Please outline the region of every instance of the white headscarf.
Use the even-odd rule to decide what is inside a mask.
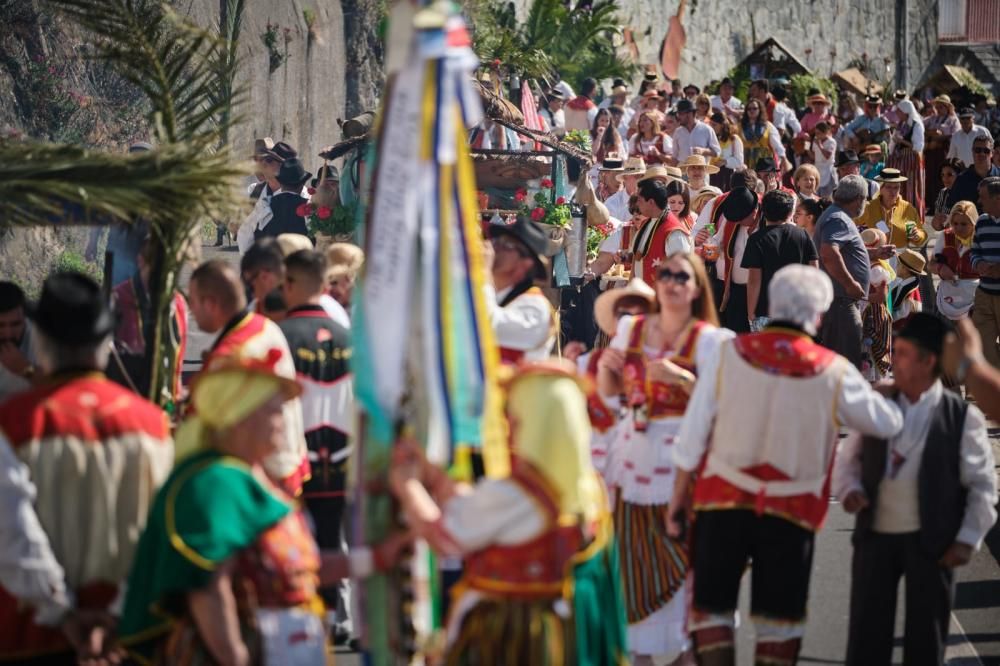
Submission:
[[[923,121],[921,117],[910,100],[905,99],[898,102],[896,106],[899,111],[907,115],[910,120],[915,124],[923,125]]]

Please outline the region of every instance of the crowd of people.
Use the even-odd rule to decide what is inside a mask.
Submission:
[[[314,179],[291,144],[257,139],[247,215],[236,231],[240,266],[215,258],[196,266],[171,308],[173,392],[183,400],[168,412],[147,400],[153,320],[149,286],[153,239],[142,225],[113,230],[108,243],[116,259],[111,301],[92,279],[71,272],[49,276],[34,303],[13,283],[0,283],[0,454],[0,658],[35,664],[109,663],[323,664],[331,644],[353,638],[351,582],[391,568],[419,537],[442,556],[462,559],[462,579],[452,587],[441,661],[451,664],[734,664],[739,584],[749,564],[756,663],[795,664],[802,646],[816,533],[822,528],[832,496],[856,516],[846,661],[853,666],[890,663],[899,579],[907,581],[905,663],[944,664],[956,568],[969,562],[996,520],[997,482],[985,414],[1000,419],[1000,151],[975,119],[991,124],[990,110],[954,111],[948,98],[934,98],[934,117],[922,118],[915,99],[868,96],[860,113],[843,94],[836,109],[816,90],[805,114],[788,107],[784,89],[755,80],[745,104],[726,78],[713,96],[675,81],[662,91],[653,77],[631,98],[623,81],[598,105],[594,80],[575,94],[564,83],[547,92],[542,109],[551,132],[590,131],[596,165],[573,190],[593,226],[609,230],[588,268],[590,339],[563,325],[548,295],[552,249],[546,230],[525,216],[485,227],[482,301],[497,344],[511,457],[506,477],[457,480],[425,458],[418,436],[407,430],[393,448],[387,491],[396,497],[408,528],[379,543],[346,543],[348,474],[357,417],[352,388],[351,306],[365,253],[348,242],[317,249],[302,208],[317,189],[340,179],[331,166]],[[949,144],[934,204],[925,201],[925,146],[932,140]],[[215,337],[196,375],[181,375],[189,325]]]

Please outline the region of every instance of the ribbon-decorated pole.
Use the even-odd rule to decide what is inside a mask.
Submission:
[[[402,2],[394,8],[389,21],[408,20],[408,32],[393,24],[390,32],[406,40],[408,52],[390,72],[367,164],[368,177],[363,185],[369,200],[361,236],[367,254],[352,319],[354,390],[363,415],[359,490],[364,507],[356,516],[364,523],[357,536],[365,543],[375,544],[386,537],[394,521],[392,502],[385,485],[393,443],[400,425],[412,427],[427,447],[428,459],[437,464],[468,469],[467,451],[482,448],[490,475],[502,474],[507,460],[505,438],[501,435],[498,390],[494,384],[499,361],[484,303],[484,274],[473,168],[465,138],[467,128],[480,120],[483,111],[470,83],[476,63],[464,22],[450,2],[413,12],[413,4]],[[400,639],[386,620],[400,604],[387,577],[376,575],[364,584],[365,641],[372,665],[396,663]]]

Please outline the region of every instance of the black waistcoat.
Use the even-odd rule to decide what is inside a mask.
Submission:
[[[920,534],[920,547],[929,558],[938,559],[954,541],[964,518],[967,492],[960,480],[960,450],[967,405],[960,397],[945,389],[941,400],[931,417],[930,425],[920,464],[918,479]],[[888,453],[888,441],[865,436],[861,447],[862,483],[870,505],[857,515],[854,537],[855,543],[872,528],[879,486],[885,475]]]

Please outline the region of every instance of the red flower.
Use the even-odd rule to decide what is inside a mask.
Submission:
[[[311,195],[315,194],[316,193],[316,189],[312,187],[308,187],[307,190],[308,194]]]
[[[525,189],[521,188],[516,191],[515,196],[515,200],[518,202],[523,202],[527,197],[527,193]]]
[[[555,203],[558,205],[563,205],[567,202],[564,196],[561,196],[557,198]]]
[[[541,207],[537,207],[532,210],[530,215],[532,220],[537,222],[541,221],[545,217],[546,213],[545,209]]]
[[[550,179],[548,178],[545,178],[541,179],[540,184],[542,188],[551,188],[554,186],[554,182]]]
[[[296,214],[301,217],[305,217],[309,216],[312,212],[312,207],[308,203],[304,203],[296,208]]]
[[[319,207],[316,213],[317,217],[324,220],[329,218],[332,213],[331,208],[323,206],[325,207]]]

